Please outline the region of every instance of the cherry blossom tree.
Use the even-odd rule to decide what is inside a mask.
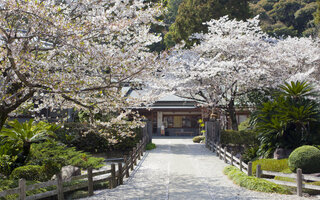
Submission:
[[[245,22],[241,21],[231,20],[227,17],[223,17],[218,20],[212,20],[207,23],[210,31],[206,34],[196,34],[192,37],[202,40],[200,44],[194,46],[190,49],[182,49],[178,47],[171,52],[168,62],[170,67],[162,69],[162,79],[157,82],[162,87],[156,86],[167,91],[172,91],[179,96],[196,100],[213,110],[219,107],[226,111],[231,120],[233,129],[237,130],[237,123],[235,109],[235,102],[242,96],[253,90],[276,86],[284,81],[296,79],[312,80],[310,81],[319,87],[319,78],[320,56],[319,40],[313,40],[310,38],[292,38],[280,39],[269,37],[260,30],[258,17],[249,20]]]
[[[158,8],[141,0],[90,0],[64,1],[48,0],[44,1],[36,0],[0,0],[0,124],[0,129],[4,124],[9,114],[28,101],[37,99],[43,102],[37,109],[39,110],[47,107],[63,109],[72,107],[85,108],[93,114],[103,110],[104,113],[119,111],[128,106],[121,93],[122,84],[152,69],[156,64],[156,55],[149,53],[147,46],[160,40],[158,36],[149,33],[150,23],[158,23],[153,18],[161,13]],[[127,112],[119,116],[106,125],[122,124]],[[138,125],[133,123],[132,126]]]

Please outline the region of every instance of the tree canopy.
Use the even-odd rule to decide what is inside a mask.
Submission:
[[[250,17],[249,6],[247,0],[228,0],[224,1],[220,0],[184,0],[180,5],[178,11],[175,21],[170,27],[168,32],[165,37],[165,43],[167,47],[171,47],[183,40],[189,46],[193,45],[196,40],[190,40],[189,37],[194,33],[202,32],[206,33],[208,30],[208,26],[202,23],[212,20],[210,19],[217,19],[228,14],[231,19],[235,18],[244,20]]]
[[[316,31],[314,27],[314,16],[313,16],[317,9],[317,5],[316,0],[305,0],[301,1],[295,0],[259,0],[257,1],[253,1],[250,5],[251,10],[253,11],[254,15],[260,15],[261,25],[262,29],[269,34],[275,36],[305,36],[314,35]]]
[[[161,11],[150,4],[145,4],[140,1],[119,1],[115,0],[99,1],[71,1],[67,3],[58,3],[58,1],[38,1],[10,0],[1,2],[0,16],[0,129],[10,113],[29,100],[43,101],[36,110],[49,107],[59,109],[74,107],[80,107],[86,109],[91,113],[98,113],[101,109],[106,113],[120,111],[127,106],[121,92],[122,84],[131,80],[151,68],[155,62],[156,55],[149,53],[147,46],[160,40],[157,36],[149,32],[151,23],[158,23],[154,18]],[[114,121],[115,123],[122,120],[125,116],[120,114]]]

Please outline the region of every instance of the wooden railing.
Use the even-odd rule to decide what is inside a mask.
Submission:
[[[0,192],[0,197],[5,197],[8,195],[18,194],[20,200],[34,200],[48,197],[53,196],[57,196],[59,200],[64,200],[64,193],[67,192],[85,188],[88,188],[88,193],[91,197],[94,193],[93,189],[93,185],[97,183],[108,181],[110,189],[117,187],[119,185],[123,184],[123,179],[130,176],[130,170],[133,170],[135,165],[137,165],[137,160],[140,160],[145,150],[147,140],[145,136],[129,153],[129,155],[124,157],[123,162],[118,162],[118,166],[116,171],[116,164],[111,164],[111,170],[102,170],[93,172],[92,168],[87,169],[87,174],[75,176],[63,181],[61,172],[56,175],[56,180],[52,180],[45,182],[38,183],[30,185],[26,185],[26,179],[19,179],[19,187],[13,189],[7,190]],[[56,189],[49,191],[37,194],[31,196],[27,196],[25,192],[29,191],[52,186],[55,186]],[[63,187],[68,183],[76,180],[82,180],[83,182],[78,183],[74,185]],[[105,175],[104,178],[100,176]]]
[[[256,174],[255,174],[257,178],[262,178],[271,182],[281,185],[292,187],[297,187],[297,196],[302,196],[302,188],[320,191],[320,186],[317,185],[307,184],[307,182],[314,181],[320,181],[320,177],[310,176],[312,175],[302,174],[302,169],[298,169],[296,174],[293,173],[289,174],[279,172],[275,172],[271,171],[261,170],[261,165],[257,165],[256,170]],[[248,176],[252,176],[252,162],[248,162],[248,164],[246,164],[242,161],[242,157],[239,158],[235,157],[233,152],[228,152],[226,147],[222,148],[220,144],[216,144],[211,141],[207,141],[207,147],[209,150],[216,151],[217,156],[225,162],[240,169],[241,171],[245,172]],[[274,177],[276,176],[281,177],[292,178],[293,180],[292,182],[288,181],[275,180],[271,178],[263,178],[266,177]]]

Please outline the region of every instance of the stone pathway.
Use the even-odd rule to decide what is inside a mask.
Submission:
[[[125,180],[124,185],[118,186],[116,189],[95,191],[95,195],[84,199],[93,200],[136,200],[140,199],[165,200],[182,200],[186,199],[195,200],[210,200],[208,199],[217,200],[223,199],[230,200],[239,200],[246,199],[255,200],[286,199],[290,200],[301,199],[311,199],[309,198],[300,198],[295,195],[286,195],[262,193],[247,190],[232,183],[222,172],[226,164],[222,161],[213,153],[206,149],[203,144],[194,144],[191,138],[172,137],[153,138],[153,143],[157,144],[157,148],[151,151],[148,151],[133,172],[129,179]]]

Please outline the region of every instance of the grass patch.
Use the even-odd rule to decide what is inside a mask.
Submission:
[[[264,170],[268,171],[281,172],[289,168],[288,165],[288,159],[283,159],[279,160],[273,159],[259,159],[261,160],[257,160],[252,163],[253,168],[252,169],[254,175],[256,172],[256,167],[259,163],[261,165],[261,169]]]
[[[156,145],[153,143],[148,143],[146,146],[146,150],[151,150],[156,148]]]
[[[227,166],[224,170],[224,174],[225,174],[236,184],[247,189],[256,191],[270,193],[291,194],[291,192],[289,188],[284,186],[281,186],[263,179],[259,179],[253,176],[248,176],[237,168],[233,166]]]

